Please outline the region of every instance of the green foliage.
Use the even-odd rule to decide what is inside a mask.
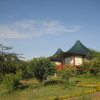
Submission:
[[[56,64],[54,62],[50,62],[50,67],[48,73],[48,75],[54,75],[55,72],[56,74],[56,69],[55,68]]]
[[[41,82],[45,80],[46,80],[47,76],[53,74],[54,74],[55,71],[54,64],[50,62],[50,60],[46,58],[42,57],[38,58],[34,58],[30,63],[29,68],[30,73],[34,75],[34,77],[35,77]]]
[[[89,62],[85,63],[79,67],[81,68],[80,72],[81,70],[83,74],[90,73],[96,76],[96,75],[100,74],[100,60],[96,59],[94,59]]]
[[[90,49],[92,54],[92,58],[95,59],[99,59],[100,61],[100,52],[92,49]]]
[[[16,63],[14,62],[4,62],[3,65],[2,73],[5,75],[5,74],[10,73],[15,73],[16,71]]]
[[[16,54],[4,53],[3,51],[3,54],[0,54],[0,76],[6,76],[4,75],[6,74],[13,73],[17,73],[16,72],[17,63],[19,63],[19,60]],[[0,77],[0,78],[1,78],[2,77]]]
[[[19,70],[21,74],[23,79],[30,77],[29,76],[28,69],[27,71],[28,63],[28,62],[23,61],[19,61],[16,65],[16,69],[17,73]]]
[[[58,98],[60,100],[65,100],[69,99],[73,97],[80,96],[80,95],[84,89],[84,93],[86,93],[86,94],[90,91],[94,91],[96,89],[94,88],[81,87],[79,86],[80,87],[76,86],[71,86],[71,89],[68,89],[64,88],[62,84],[48,85],[44,87],[40,85],[42,84],[34,84],[30,85],[29,83],[29,88],[25,88],[24,90],[20,90],[19,92],[19,90],[15,92],[8,95],[4,94],[4,95],[1,94],[5,92],[2,91],[4,91],[2,86],[0,86],[0,100],[15,100],[13,99],[17,100],[21,100],[19,99],[24,100],[55,100],[55,98]],[[94,92],[90,92],[92,93]],[[89,98],[88,100],[90,100]]]
[[[22,76],[22,78],[24,78],[28,77],[27,74],[28,76],[27,72],[28,74],[27,69],[27,67],[28,63],[20,60],[19,61],[18,54],[12,53],[6,53],[2,52],[0,55],[0,80],[2,81],[3,78],[1,77],[3,77],[7,74],[13,73],[11,74],[17,74],[15,73],[20,71]]]
[[[77,70],[79,71],[78,72],[82,73],[80,74],[85,74],[89,73],[95,76],[99,74],[100,74],[100,52],[92,49],[90,49],[90,50],[92,54],[92,59],[90,59],[90,61],[85,63],[79,67],[81,68]],[[88,55],[87,54],[87,56],[88,56]]]
[[[17,74],[6,74],[4,77],[3,81],[2,82],[5,86],[6,89],[8,93],[14,91],[14,89],[16,89],[19,84],[19,80],[21,79],[19,75]]]
[[[69,82],[70,78],[76,75],[76,70],[74,66],[70,66],[68,67],[69,66],[66,67],[62,70],[59,72],[59,74],[65,82],[65,84],[69,85]]]

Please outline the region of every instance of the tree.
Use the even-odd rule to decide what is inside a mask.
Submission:
[[[13,48],[5,46],[1,44],[0,45],[0,80],[1,82],[3,75],[4,77],[5,71],[5,64],[4,66],[5,62],[4,64],[5,60],[7,60],[5,56],[6,55],[8,54],[4,51],[9,50]]]
[[[34,77],[36,77],[37,81],[38,79],[39,81],[44,83],[44,82],[47,78],[48,75],[54,74],[55,70],[55,67],[53,63],[52,65],[52,63],[49,59],[44,57],[39,57],[41,58],[34,58],[30,63],[30,70],[31,68],[30,72],[33,73]]]
[[[0,45],[0,78],[1,82],[3,78],[6,74],[14,73],[12,74],[16,74],[17,70],[18,72],[19,70],[18,66],[23,65],[21,61],[19,59],[19,54],[13,53],[9,53],[11,52],[7,51],[13,48],[5,46],[1,44]]]

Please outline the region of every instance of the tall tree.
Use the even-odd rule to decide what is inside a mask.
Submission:
[[[36,80],[40,80],[39,81],[44,83],[44,82],[46,79],[48,75],[54,74],[55,70],[55,65],[51,63],[51,61],[47,58],[42,57],[38,58],[34,58],[30,63],[30,66],[29,66],[31,70],[30,70],[32,74],[33,72],[33,75],[38,79]]]

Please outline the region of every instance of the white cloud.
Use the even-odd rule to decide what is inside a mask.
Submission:
[[[63,25],[58,21],[43,21],[27,20],[23,20],[25,21],[20,21],[16,23],[10,24],[8,24],[0,25],[0,38],[30,38],[32,37],[46,35],[46,34],[49,35],[55,35],[59,34],[66,33],[76,32],[80,30],[80,26],[67,26]]]

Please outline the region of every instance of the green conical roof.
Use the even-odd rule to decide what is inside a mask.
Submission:
[[[63,52],[59,47],[58,49],[54,55],[58,55],[62,53]]]
[[[63,52],[59,47],[58,49],[54,55],[50,57],[52,60],[61,60]]]
[[[58,49],[54,55],[51,57],[60,57],[63,52],[59,47]]]
[[[72,54],[77,54],[87,56],[85,55],[91,54],[90,50],[86,47],[78,40],[77,39],[76,43],[72,46],[73,47],[66,52]]]

